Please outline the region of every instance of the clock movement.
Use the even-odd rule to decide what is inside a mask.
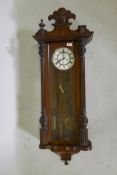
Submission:
[[[76,153],[80,152],[82,150],[86,151],[92,148],[91,142],[88,138],[88,131],[87,126],[88,120],[86,115],[85,84],[85,55],[86,47],[85,49],[86,44],[90,42],[93,36],[93,32],[88,30],[85,25],[81,25],[75,30],[70,29],[71,19],[75,20],[76,16],[68,10],[64,8],[60,8],[51,15],[48,16],[48,19],[54,21],[52,24],[54,27],[52,31],[46,31],[45,25],[42,19],[39,25],[41,29],[33,36],[39,45],[39,52],[41,63],[41,113],[40,122],[41,126],[40,133],[40,143],[39,147],[42,149],[49,149],[54,152],[61,156],[61,159],[64,160],[67,166],[69,160],[71,160],[71,156]]]

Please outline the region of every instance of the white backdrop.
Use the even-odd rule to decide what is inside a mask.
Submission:
[[[75,175],[79,174],[86,175],[105,175],[117,175],[117,93],[117,83],[116,79],[117,73],[117,21],[117,0],[110,0],[53,0],[49,1],[45,0],[0,0],[0,84],[0,175],[53,175],[62,174]],[[38,131],[39,127],[38,120],[40,116],[40,67],[37,43],[33,40],[32,36],[38,29],[38,24],[41,18],[43,18],[46,24],[47,29],[51,28],[49,23],[47,20],[48,15],[60,7],[64,7],[75,13],[77,17],[74,28],[78,25],[86,24],[89,29],[94,31],[94,37],[91,43],[87,45],[86,62],[86,81],[87,103],[87,115],[89,119],[89,123],[88,125],[90,138],[93,144],[93,150],[90,152],[80,152],[80,154],[74,155],[69,166],[65,166],[58,156],[48,150],[44,151],[38,149],[39,141]]]

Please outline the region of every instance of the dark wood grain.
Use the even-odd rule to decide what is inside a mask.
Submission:
[[[54,143],[56,139],[57,140],[62,144],[65,144],[65,141],[70,144],[77,144],[78,140],[77,127],[78,129],[77,115],[76,96],[76,89],[75,72],[75,64],[70,70],[62,71],[59,70],[54,67],[51,61],[52,54],[56,48],[61,47],[66,47],[66,42],[61,42],[63,43],[57,42],[59,43],[51,43],[49,48],[51,51],[50,55],[49,68],[50,68],[49,75],[49,83],[50,95],[51,102],[50,100],[51,108],[51,112],[52,122],[55,122],[52,120],[56,120],[56,128],[53,129],[53,137],[52,141],[55,137]],[[64,93],[62,93],[59,87],[60,84],[62,84],[64,91]],[[74,46],[69,49],[73,50]]]
[[[41,29],[33,36],[35,40],[37,40],[39,44],[39,54],[41,58],[41,108],[42,108],[40,121],[41,125],[40,136],[40,148],[45,149],[49,149],[54,152],[60,155],[62,160],[65,160],[65,164],[67,165],[69,160],[71,160],[71,155],[77,153],[81,150],[91,150],[91,143],[88,139],[88,131],[87,126],[88,120],[86,114],[85,84],[85,60],[86,44],[90,42],[93,36],[93,32],[88,30],[85,25],[78,26],[77,30],[72,30],[69,28],[72,23],[68,21],[72,18],[73,20],[77,17],[70,11],[63,8],[60,8],[47,18],[50,20],[54,20],[56,21],[52,24],[55,28],[51,31],[46,31],[45,25],[42,19],[39,25]],[[63,47],[67,47],[73,51],[75,59],[75,63],[69,70],[63,71],[59,70],[53,65],[51,60],[52,56],[56,49]],[[64,93],[60,92],[59,85],[62,84],[63,90],[64,88]],[[71,43],[71,46],[68,46],[67,43]]]

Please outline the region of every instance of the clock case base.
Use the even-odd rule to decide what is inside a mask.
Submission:
[[[68,27],[72,24],[69,21],[69,19],[74,19],[76,18],[75,14],[71,13],[72,12],[63,8],[61,8],[57,10],[59,11],[54,11],[53,14],[48,17],[49,20],[55,20],[55,23],[51,24],[55,27],[52,31],[48,31],[44,29],[45,25],[42,19],[40,25],[39,23],[40,28],[38,32],[33,36],[35,40],[39,43],[39,54],[41,58],[41,95],[42,112],[40,120],[41,127],[40,132],[40,144],[39,148],[42,149],[50,149],[51,151],[56,153],[60,155],[62,160],[64,160],[66,165],[68,164],[67,160],[71,160],[71,156],[81,151],[81,150],[86,151],[90,150],[92,149],[92,145],[88,138],[88,131],[87,126],[88,120],[86,116],[85,87],[85,57],[84,55],[86,51],[86,47],[85,49],[86,44],[90,42],[91,41],[93,36],[93,32],[89,31],[84,24],[77,27],[79,28],[75,30],[72,30]],[[77,49],[80,61],[81,72],[80,73],[80,78],[81,82],[80,83],[81,94],[80,105],[80,116],[79,125],[80,123],[79,137],[80,137],[78,145],[61,145],[57,144],[53,145],[49,144],[48,137],[50,133],[49,132],[49,119],[47,115],[46,114],[46,108],[49,108],[48,107],[47,103],[46,105],[44,99],[45,101],[44,87],[45,89],[44,83],[45,75],[43,74],[47,73],[44,69],[44,60],[46,56],[47,52],[46,54],[45,44],[53,42],[69,42],[73,41],[77,42]]]
[[[39,148],[42,149],[47,149],[52,150],[50,151],[57,153],[60,157],[61,155],[61,160],[65,161],[66,164],[66,160],[69,161],[71,160],[71,156],[74,154],[79,153],[81,151],[85,151],[92,150],[92,145],[91,141],[88,141],[88,145],[86,146],[65,146],[51,145],[39,145]]]

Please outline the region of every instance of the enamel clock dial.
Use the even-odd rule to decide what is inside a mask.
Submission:
[[[52,31],[46,31],[45,25],[42,19],[39,25],[41,29],[33,36],[39,45],[40,64],[41,72],[41,111],[40,122],[41,126],[40,131],[40,149],[49,149],[53,152],[57,153],[61,158],[64,162],[66,166],[70,160],[72,155],[83,151],[91,150],[92,146],[91,142],[88,138],[88,128],[87,130],[88,119],[86,115],[85,85],[85,58],[86,46],[91,40],[93,36],[93,32],[88,30],[85,25],[81,25],[75,30],[70,30],[70,25],[72,24],[69,20],[77,18],[72,12],[64,8],[60,8],[51,15],[48,16],[48,19],[54,21],[53,25],[54,27]]]
[[[69,48],[63,47],[64,48],[60,48],[56,49],[52,57],[52,62],[54,66],[60,70],[67,70],[71,68],[74,64],[75,60],[73,53]]]

